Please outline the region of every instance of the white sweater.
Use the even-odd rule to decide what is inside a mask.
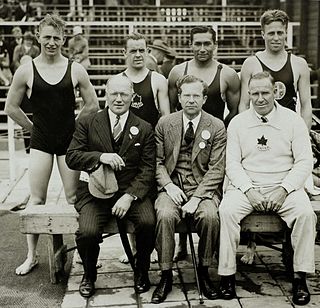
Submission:
[[[252,187],[266,188],[282,185],[289,193],[303,187],[307,177],[311,174],[313,166],[313,160],[311,146],[307,128],[302,118],[296,113],[276,103],[276,110],[272,117],[267,123],[263,123],[256,115],[252,107],[248,110],[236,116],[229,125],[228,132],[226,154],[226,173],[232,185],[244,192]]]

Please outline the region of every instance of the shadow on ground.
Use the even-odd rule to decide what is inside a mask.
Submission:
[[[15,268],[23,262],[26,256],[27,248],[25,236],[19,232],[19,212],[4,211],[0,209],[0,289],[0,307],[17,308],[22,307],[26,308],[47,307],[53,308],[60,307],[64,296],[67,283],[67,278],[71,269],[72,252],[68,254],[68,261],[65,268],[67,274],[63,281],[55,285],[50,282],[49,275],[48,256],[47,252],[46,239],[45,235],[40,236],[38,247],[39,261],[39,265],[32,272],[25,276],[19,276],[15,275]],[[73,235],[65,236],[65,243],[69,245],[73,246]]]

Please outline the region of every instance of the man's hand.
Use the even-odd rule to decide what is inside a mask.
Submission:
[[[188,200],[186,195],[185,194],[178,186],[173,183],[169,183],[164,187],[167,193],[176,205],[181,206],[182,206],[182,204]]]
[[[101,163],[109,165],[113,170],[117,171],[122,169],[125,165],[125,164],[122,158],[116,153],[103,153],[100,157],[100,161]]]
[[[267,199],[257,190],[253,188],[250,188],[245,194],[247,197],[254,210],[259,211],[265,211],[265,210],[267,206]]]
[[[200,198],[196,197],[191,197],[191,198],[184,206],[183,204],[182,211],[182,216],[184,219],[187,214],[193,215],[196,211],[198,207],[201,200]]]
[[[275,189],[269,197],[267,207],[267,211],[271,211],[278,212],[282,206],[288,194],[286,190],[281,186],[279,186],[279,187]]]
[[[120,218],[121,219],[124,217],[131,206],[132,201],[134,200],[133,196],[130,195],[126,193],[120,197],[112,208],[112,214]]]

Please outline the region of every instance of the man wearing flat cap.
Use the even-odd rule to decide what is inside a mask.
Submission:
[[[150,49],[148,56],[146,60],[146,64],[147,68],[153,71],[155,71],[162,74],[162,70],[161,72],[160,66],[163,62],[165,55],[169,53],[170,49],[166,42],[163,41],[159,39],[155,39],[151,45],[149,45],[149,51]]]
[[[79,120],[72,140],[66,156],[66,162],[70,168],[83,171],[80,177],[75,207],[79,214],[79,229],[76,234],[77,247],[83,263],[84,273],[79,289],[80,293],[83,297],[90,297],[95,291],[94,284],[97,277],[96,264],[99,252],[99,244],[102,240],[101,236],[104,224],[110,219],[112,215],[118,218],[132,221],[135,226],[136,238],[136,269],[134,275],[134,286],[137,293],[146,292],[150,287],[148,272],[150,261],[150,255],[153,249],[155,218],[153,205],[148,197],[155,179],[155,143],[153,131],[151,125],[133,114],[129,109],[133,96],[133,84],[126,76],[118,75],[108,80],[106,91],[108,107],[100,112]]]

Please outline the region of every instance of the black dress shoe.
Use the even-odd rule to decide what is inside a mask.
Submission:
[[[163,270],[161,279],[158,285],[154,291],[152,297],[151,302],[155,304],[158,304],[163,302],[166,298],[169,293],[172,289],[172,273],[171,269],[169,273],[169,271],[164,271]],[[166,272],[168,273],[163,273]]]
[[[230,275],[228,276],[221,276],[221,280],[219,289],[220,297],[221,298],[226,300],[230,300],[236,297],[235,284],[235,275]]]
[[[95,293],[95,289],[94,282],[90,279],[84,276],[83,277],[79,287],[79,291],[81,295],[82,296],[86,298],[90,297]]]
[[[292,288],[293,293],[293,297],[292,299],[294,304],[299,305],[306,305],[310,300],[310,295],[306,282],[305,278],[294,278],[293,283],[293,290]]]
[[[134,276],[134,288],[136,293],[142,293],[147,292],[150,288],[150,283],[148,275],[148,272],[141,271],[137,270]]]
[[[199,272],[199,280],[201,291],[202,291],[204,296],[209,299],[212,300],[214,300],[218,298],[219,296],[218,292],[216,291],[210,278],[208,272]]]

